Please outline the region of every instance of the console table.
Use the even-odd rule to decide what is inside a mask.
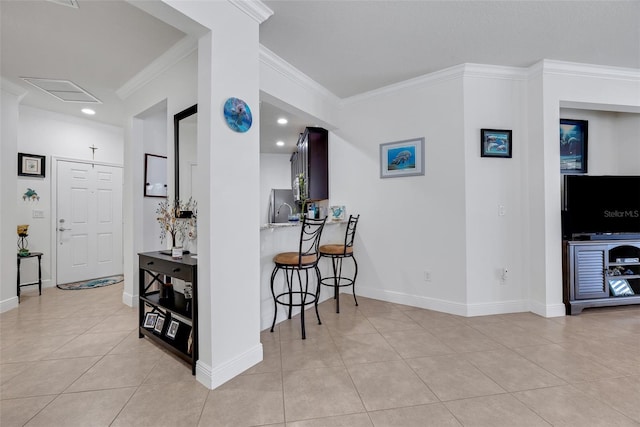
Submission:
[[[195,255],[184,255],[179,260],[160,252],[139,253],[139,338],[147,337],[164,348],[191,364],[193,376],[198,356],[197,288],[197,259]],[[161,298],[162,286],[173,279],[178,279],[184,282],[186,288],[191,285],[191,295],[186,291],[180,292],[174,289],[173,298],[169,299]]]
[[[27,255],[22,256],[18,254],[17,257],[17,292],[18,302],[20,302],[20,287],[38,285],[39,291],[39,295],[41,295],[42,283],[41,260],[43,253],[39,252],[32,252]],[[25,258],[32,258],[37,256],[38,264],[38,279],[37,281],[21,284],[20,274],[21,268],[21,260]]]

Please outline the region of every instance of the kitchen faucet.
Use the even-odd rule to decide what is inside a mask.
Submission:
[[[281,209],[283,205],[284,207],[285,205],[289,208],[290,212],[289,216],[291,216],[293,215],[293,211],[291,206],[288,203],[284,202],[279,206],[277,210],[276,215],[279,215],[280,213],[280,209]]]

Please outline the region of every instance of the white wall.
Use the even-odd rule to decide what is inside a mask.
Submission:
[[[195,50],[165,70],[154,79],[136,90],[124,100],[127,116],[132,118],[125,129],[124,212],[125,223],[124,246],[125,280],[123,302],[129,306],[137,305],[138,286],[138,253],[143,252],[146,244],[156,248],[159,241],[159,230],[152,199],[144,198],[144,164],[145,142],[155,137],[164,138],[155,142],[154,146],[160,151],[163,144],[167,156],[169,192],[169,197],[173,199],[174,167],[174,136],[173,115],[197,103],[197,76],[198,56]],[[152,113],[161,105],[166,117],[161,118],[159,113]],[[149,123],[146,117],[151,114]],[[159,199],[153,199],[157,205]],[[164,125],[164,130],[158,129]],[[153,233],[149,237],[146,233]]]
[[[3,79],[1,83],[0,99],[0,200],[2,207],[0,211],[0,313],[17,307],[18,303],[16,288],[16,263],[15,259],[17,250],[15,243],[17,239],[16,227],[18,223],[17,218],[17,208],[15,202],[15,195],[17,168],[18,124],[18,108],[20,99],[24,96],[24,91],[16,86],[7,82]]]
[[[361,214],[358,230],[357,258],[359,263],[358,292],[366,296],[450,312],[464,314],[466,297],[465,150],[463,88],[460,70],[456,69],[388,89],[347,100],[343,106],[339,128],[330,139],[330,168],[331,204],[344,201],[350,214]],[[425,137],[425,176],[380,179],[379,144],[420,137]],[[424,281],[424,271],[431,273],[431,282]]]
[[[260,153],[260,223],[269,223],[269,202],[271,189],[282,189],[291,188],[290,175],[291,177],[290,154]]]
[[[61,158],[79,160],[92,160],[92,151],[89,147],[96,146],[95,158],[97,162],[119,165],[123,165],[123,128],[64,115],[26,106],[20,106],[18,126],[18,152],[41,155],[46,156],[45,178],[18,177],[14,202],[17,206],[17,219],[20,224],[29,224],[29,250],[43,252],[42,263],[43,286],[55,286],[52,275],[56,269],[52,262],[55,245],[51,224],[55,221],[56,210],[52,198],[52,186],[56,184],[52,177],[54,158]],[[21,279],[25,282],[37,280],[37,268],[25,268]],[[35,190],[40,197],[39,201],[24,201],[22,196],[28,188]],[[31,212],[35,209],[44,211],[44,218],[33,218]]]
[[[167,109],[166,100],[154,106],[146,112],[137,117],[141,120],[142,130],[142,140],[144,148],[144,154],[153,154],[161,156],[167,156],[168,149],[167,122]],[[166,242],[162,244],[159,237],[160,233],[160,226],[158,222],[154,220],[157,216],[156,211],[160,202],[167,199],[152,197],[143,197],[143,216],[145,220],[143,222],[143,252],[162,250],[167,246]],[[173,164],[167,161],[167,177],[174,177],[168,173],[172,168]],[[144,168],[144,159],[143,162],[139,167]],[[168,180],[167,185],[172,185]]]
[[[524,220],[526,193],[523,171],[527,165],[526,104],[526,85],[525,76],[520,69],[467,65],[465,69],[464,88],[464,105],[466,201],[467,315],[492,313],[528,311],[525,263],[527,242],[525,232],[527,225]],[[496,129],[508,129],[513,131],[512,159],[480,157],[481,128]],[[508,269],[508,280],[501,280],[503,267]],[[504,215],[498,214],[502,205]]]

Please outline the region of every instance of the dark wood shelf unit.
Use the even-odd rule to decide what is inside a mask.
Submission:
[[[139,253],[139,338],[146,337],[186,361],[191,365],[193,375],[195,375],[196,362],[198,358],[197,289],[197,258],[185,254],[181,259],[174,259],[170,256],[159,252]],[[192,283],[192,299],[187,299],[182,292],[174,291],[174,297],[172,301],[160,299],[160,290],[156,286],[166,282],[167,278],[177,279]],[[144,327],[145,315],[150,312],[155,312],[165,317],[164,324],[160,332]],[[166,334],[172,319],[179,323],[176,335],[173,339]],[[190,334],[192,338],[191,351],[189,351],[189,340]]]
[[[640,262],[632,261],[618,261],[622,259],[633,259],[640,258],[640,240],[593,240],[591,241],[565,241],[563,245],[563,296],[568,314],[579,314],[585,308],[595,307],[640,304]],[[629,296],[612,296],[609,287],[610,279],[622,279],[627,280],[635,295]],[[631,270],[632,274],[612,275],[612,267],[623,267],[626,271]]]

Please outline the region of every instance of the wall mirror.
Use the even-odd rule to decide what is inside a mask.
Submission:
[[[145,154],[145,174],[144,197],[158,197],[167,198],[167,157],[151,154]]]
[[[175,159],[175,198],[184,201],[186,201],[195,195],[197,162],[197,105],[194,105],[178,113],[174,117]]]

